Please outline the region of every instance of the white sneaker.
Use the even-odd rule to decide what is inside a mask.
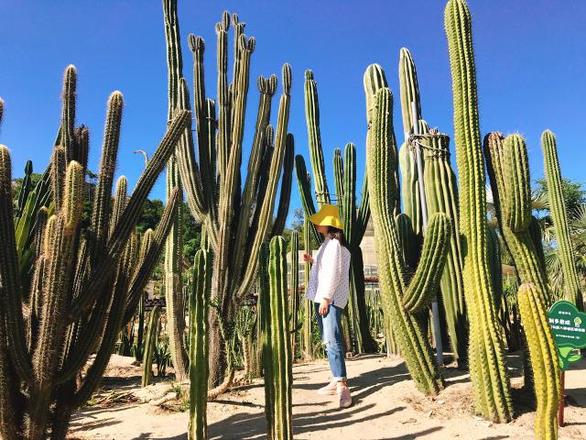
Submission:
[[[339,397],[339,407],[342,408],[347,408],[351,406],[352,404],[352,398],[348,386],[344,384],[340,384],[338,385],[337,386],[337,390],[336,390]]]
[[[332,381],[323,387],[317,390],[317,394],[322,395],[334,395],[336,394],[337,386],[337,381],[333,380]]]

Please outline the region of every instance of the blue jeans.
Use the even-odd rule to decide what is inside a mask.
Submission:
[[[343,309],[331,304],[328,309],[328,313],[322,317],[319,313],[319,303],[314,303],[316,315],[321,338],[325,346],[333,379],[337,381],[345,380],[347,376],[345,362],[343,341],[342,337],[341,320]]]

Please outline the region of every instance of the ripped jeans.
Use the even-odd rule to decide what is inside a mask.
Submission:
[[[319,303],[314,303],[318,326],[323,344],[324,343],[332,375],[334,380],[339,381],[346,380],[347,376],[345,363],[344,350],[344,346],[342,338],[342,334],[341,321],[343,309],[331,304],[330,304],[327,315],[322,317],[319,313]]]

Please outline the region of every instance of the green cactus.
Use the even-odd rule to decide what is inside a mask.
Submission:
[[[331,200],[325,174],[325,168],[320,129],[320,116],[317,87],[317,83],[314,79],[312,70],[306,70],[305,75],[305,111],[311,162],[315,178],[315,190],[318,207],[319,208],[324,204],[330,204]]]
[[[524,283],[518,289],[518,303],[529,350],[534,381],[537,405],[534,430],[536,440],[554,440],[558,438],[557,434],[558,428],[557,413],[561,391],[560,386],[560,371],[557,352],[547,317],[547,309],[542,300],[544,293],[538,292],[534,284]]]
[[[401,186],[401,197],[403,204],[403,212],[408,215],[411,220],[414,232],[420,240],[423,231],[423,220],[421,196],[419,186],[419,176],[416,162],[415,153],[409,142],[409,136],[413,134],[414,125],[420,123],[421,117],[421,106],[417,73],[413,59],[408,49],[402,47],[400,51],[399,68],[399,80],[401,105],[404,135],[405,139],[399,151],[399,161],[402,179]],[[427,130],[418,132],[423,135]],[[422,170],[425,164],[422,159]],[[423,154],[419,157],[423,159]]]
[[[541,299],[545,305],[552,303],[552,296],[549,287],[544,262],[540,255],[543,251],[541,241],[537,244],[533,239],[530,228],[532,221],[531,208],[531,193],[528,157],[525,141],[519,134],[508,135],[505,140],[500,133],[490,133],[484,139],[484,148],[497,217],[506,245],[513,259],[521,282],[533,284],[539,293],[544,295]]]
[[[74,128],[76,76],[75,67],[69,66],[65,71],[62,119],[51,164],[36,187],[21,199],[23,210],[15,218],[12,205],[10,157],[6,147],[0,147],[0,242],[0,275],[3,293],[0,299],[0,384],[4,384],[0,396],[0,436],[9,440],[42,440],[49,435],[56,440],[64,439],[73,411],[82,405],[96,388],[109,360],[121,328],[134,313],[137,293],[143,291],[169,229],[169,221],[179,202],[179,191],[174,191],[148,252],[149,259],[140,260],[137,234],[133,232],[148,194],[188,122],[188,112],[181,112],[176,115],[152,160],[128,200],[122,178],[112,206],[112,179],[116,163],[123,95],[113,92],[108,104],[102,161],[89,224],[81,222],[86,186],[84,178],[87,159],[88,138],[86,127]],[[92,352],[96,355],[89,369],[81,376]]]
[[[373,125],[376,112],[375,104],[376,102],[376,94],[380,89],[388,86],[385,74],[381,66],[377,64],[370,64],[367,68],[363,78],[363,83],[365,92],[366,104],[367,133],[366,138],[366,142],[367,148],[371,141],[370,136],[371,131],[370,129]],[[396,148],[389,152],[389,157],[392,174],[391,177],[393,185],[398,190],[388,195],[393,198],[390,201],[394,214],[400,213],[400,195],[399,172],[398,174],[399,158]],[[391,133],[393,145],[397,145],[394,132]]]
[[[486,418],[501,422],[510,421],[512,414],[509,379],[506,372],[502,342],[500,336],[488,261],[485,180],[479,126],[478,108],[470,12],[465,0],[448,0],[445,10],[445,26],[448,42],[452,75],[456,153],[459,179],[460,231],[463,239],[464,269],[464,291],[470,324],[470,343],[469,360],[471,380],[473,384],[475,410]]]
[[[549,130],[545,130],[542,134],[541,141],[544,158],[544,170],[547,181],[548,196],[551,215],[556,233],[556,239],[558,246],[558,253],[561,264],[564,277],[564,298],[573,303],[581,310],[584,310],[584,304],[574,258],[575,253],[572,248],[566,208],[562,191],[562,178],[558,155],[555,135]]]
[[[388,88],[384,87],[376,91],[372,123],[369,129],[367,151],[367,166],[371,209],[373,218],[379,267],[379,280],[385,316],[390,322],[400,350],[404,356],[410,373],[418,389],[428,395],[436,395],[443,386],[428,340],[420,329],[416,314],[428,305],[438,286],[449,244],[451,225],[450,219],[444,214],[436,213],[430,219],[419,264],[409,284],[406,279],[406,265],[399,242],[399,235],[393,212],[393,203],[398,189],[393,178],[396,147],[392,122],[392,94]]]
[[[263,359],[265,374],[265,391],[268,432],[268,438],[272,440],[292,439],[292,373],[291,348],[289,332],[287,325],[288,319],[286,243],[282,236],[274,236],[270,242],[270,252],[265,249],[261,250],[260,281],[260,295],[263,302],[263,315],[261,319],[263,323],[265,345]]]
[[[159,321],[160,317],[161,309],[159,305],[157,305],[150,311],[146,335],[145,347],[142,364],[142,369],[141,386],[144,387],[150,385],[152,378],[152,365],[155,347],[157,343],[160,323]]]
[[[299,293],[299,235],[298,231],[292,231],[290,240],[291,268],[291,273],[290,286],[291,290],[290,297],[290,305],[291,315],[290,319],[291,347],[292,361],[295,360],[297,335],[298,331],[298,319],[300,298]]]
[[[312,300],[304,299],[303,326],[303,330],[304,358],[309,360],[313,359],[313,331],[312,333],[314,310]],[[304,238],[304,248],[305,254],[311,255],[311,231],[314,230],[313,225],[305,215],[304,220],[303,236]],[[304,290],[307,290],[310,276],[311,266],[310,261],[304,261]]]
[[[207,332],[208,305],[211,285],[211,255],[209,251],[201,249],[195,253],[192,286],[189,301],[189,312],[190,334],[189,355],[190,361],[189,365],[190,371],[190,409],[189,440],[207,440],[207,422],[206,418],[208,383],[208,349],[209,342]]]
[[[426,134],[420,135],[417,140],[420,144],[425,158],[425,167],[423,176],[425,189],[427,210],[429,215],[439,212],[445,212],[452,221],[453,227],[450,240],[450,246],[440,285],[443,305],[445,313],[451,347],[460,366],[467,365],[468,335],[468,323],[464,298],[463,267],[463,257],[459,234],[458,220],[459,220],[456,177],[450,165],[449,138],[435,130],[431,130]]]
[[[182,264],[182,237],[181,208],[180,206],[166,242],[164,264],[165,279],[164,286],[169,337],[169,346],[174,368],[176,379],[181,382],[188,378],[188,355],[184,337],[185,331],[185,312],[181,272]],[[168,102],[167,117],[169,122],[176,109],[186,107],[180,104],[182,97],[180,91],[180,82],[182,74],[182,66],[180,36],[176,2],[163,0],[165,37],[167,42],[168,90]],[[181,186],[177,161],[174,154],[167,165],[166,182],[166,196],[168,200],[174,188]],[[179,143],[185,144],[192,133],[185,132]]]
[[[290,192],[287,182],[293,167],[293,138],[287,132],[290,105],[291,67],[284,64],[282,75],[282,90],[274,135],[270,126],[271,104],[277,83],[276,77],[259,78],[257,84],[260,94],[256,121],[246,177],[241,175],[245,117],[248,95],[251,57],[255,47],[255,40],[243,33],[244,23],[240,23],[237,16],[224,13],[221,21],[216,25],[217,45],[217,102],[206,99],[204,75],[204,40],[200,37],[189,35],[189,45],[193,54],[194,86],[193,108],[197,129],[197,145],[200,153],[196,155],[190,126],[185,132],[176,154],[180,179],[186,193],[190,213],[202,224],[214,256],[211,301],[216,304],[210,317],[210,383],[215,386],[231,374],[224,374],[227,364],[220,328],[220,319],[226,328],[232,327],[239,304],[249,292],[256,274],[260,244],[272,235],[280,233],[286,217]],[[165,24],[174,28],[167,32],[168,57],[170,81],[170,98],[177,95],[177,107],[190,110],[190,100],[186,82],[183,77],[176,0],[164,0]],[[228,34],[230,26],[232,18],[235,40],[233,79],[230,83],[228,76]],[[276,221],[273,215],[275,205],[279,206]]]

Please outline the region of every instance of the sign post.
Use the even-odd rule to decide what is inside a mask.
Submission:
[[[551,328],[558,354],[561,372],[560,377],[560,383],[561,393],[558,414],[558,420],[559,426],[564,426],[565,386],[565,371],[569,368],[570,364],[581,359],[580,349],[586,348],[586,313],[580,312],[572,302],[561,300],[553,304],[548,312],[548,320]]]

